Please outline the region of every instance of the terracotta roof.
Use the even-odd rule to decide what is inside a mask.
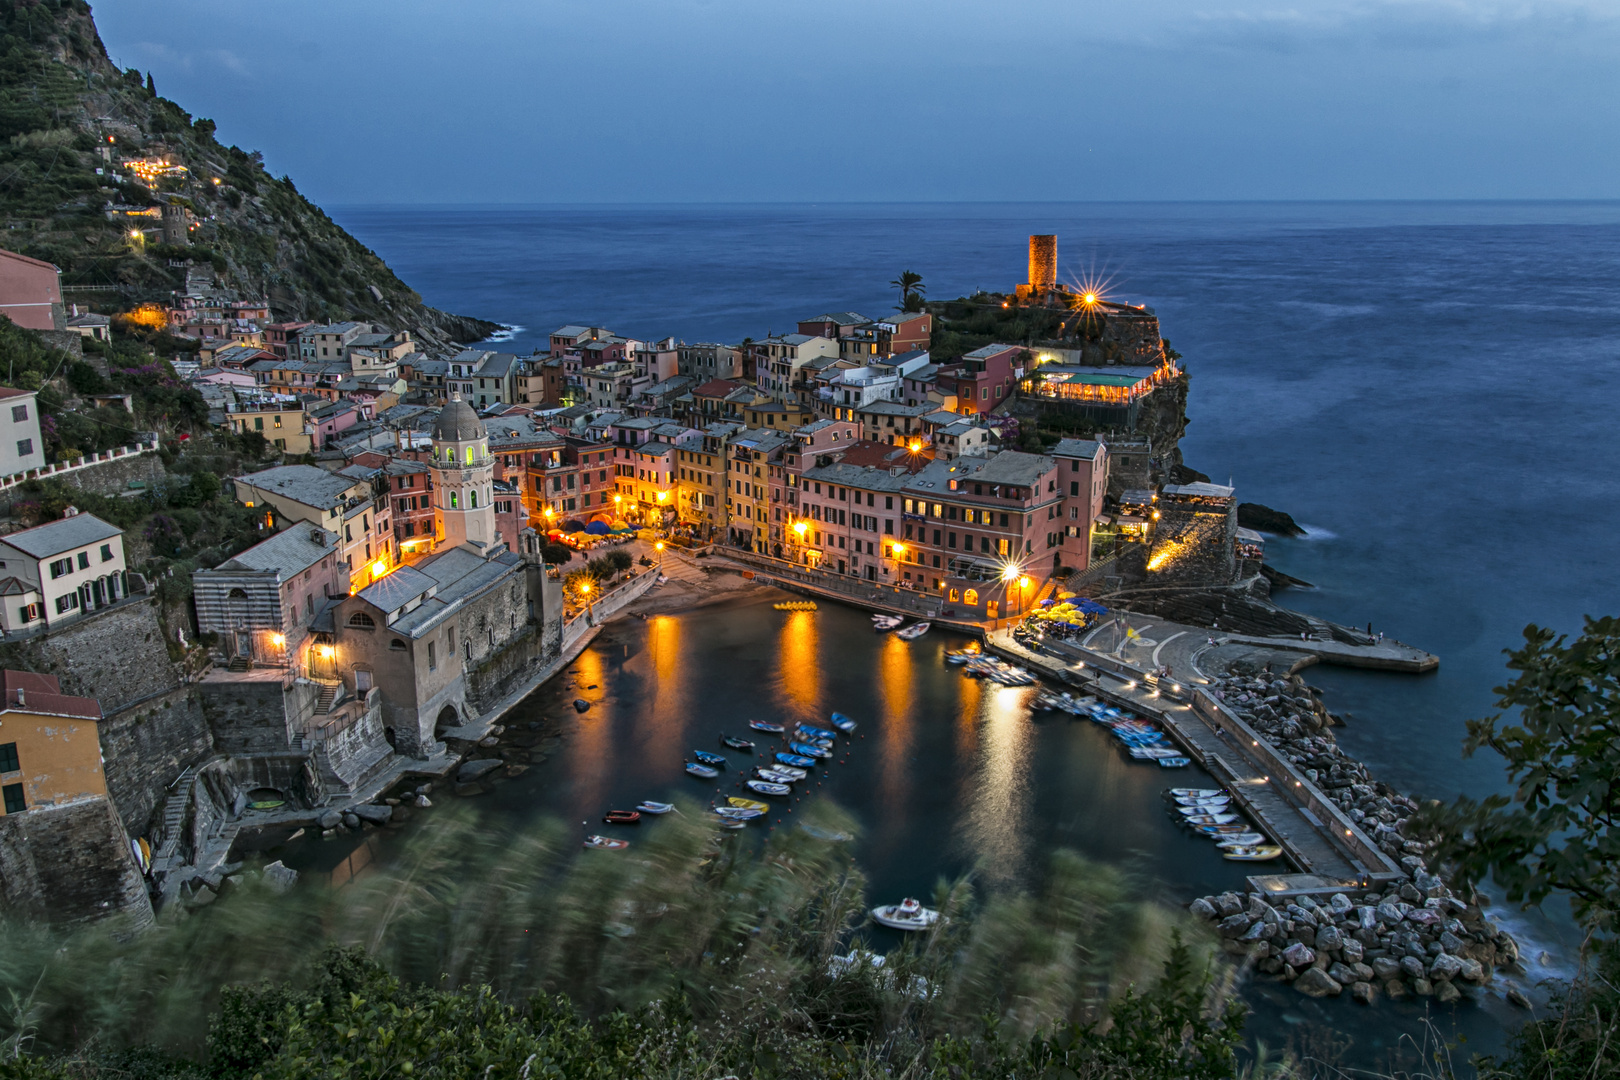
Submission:
[[[97,699],[62,695],[57,677],[7,669],[0,672],[0,697],[4,712],[16,711],[30,714],[73,717],[99,721],[103,715]]]

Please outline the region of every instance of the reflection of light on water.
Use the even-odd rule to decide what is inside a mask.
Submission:
[[[1031,727],[1021,703],[1023,696],[1013,690],[984,688],[983,725],[980,734],[980,763],[971,793],[964,833],[969,848],[978,856],[981,873],[992,881],[1007,881],[1019,876],[1024,867],[1029,834],[1030,762],[1034,744]]]
[[[685,667],[681,663],[681,624],[679,619],[668,616],[656,616],[647,621],[647,650],[653,666],[654,678],[651,701],[638,718],[638,731],[646,740],[646,755],[649,762],[669,766],[679,762],[682,756],[681,741],[684,729],[682,719],[687,713],[687,682],[684,677]]]
[[[592,706],[587,712],[578,715],[574,730],[573,749],[567,758],[574,773],[574,785],[582,803],[593,805],[600,800],[613,765],[609,752],[610,718],[603,704],[605,695],[603,658],[598,646],[593,645],[582,652],[576,662],[575,695],[591,702]],[[585,687],[596,684],[598,689],[592,692]]]
[[[883,710],[883,718],[879,794],[884,810],[889,813],[902,812],[906,806],[910,784],[910,756],[913,740],[912,708],[914,668],[908,643],[888,634],[879,656],[879,687]]]
[[[819,693],[818,631],[815,614],[806,610],[789,613],[780,633],[780,669],[778,677],[785,697],[800,709],[801,719],[813,719],[816,715]]]

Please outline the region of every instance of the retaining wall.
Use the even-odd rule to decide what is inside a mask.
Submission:
[[[153,913],[143,877],[135,863],[124,828],[110,800],[98,797],[55,807],[42,807],[0,817],[0,898],[9,912],[28,918],[69,925],[124,914],[141,927],[152,922]]]

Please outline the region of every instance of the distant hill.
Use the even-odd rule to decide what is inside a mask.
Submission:
[[[64,285],[117,286],[112,290],[68,294],[68,298],[107,309],[162,298],[184,283],[186,258],[212,265],[219,280],[247,294],[268,297],[275,318],[328,321],[354,317],[417,331],[444,342],[481,340],[498,328],[491,322],[444,313],[428,306],[384,262],[300,194],[289,177],[274,178],[264,170],[259,154],[219,143],[213,123],[156,94],[149,75],[117,69],[105,52],[88,5],[80,0],[10,0],[0,14],[0,246],[52,262],[62,269]],[[189,237],[191,246],[164,242],[161,214],[167,206],[171,225]]]

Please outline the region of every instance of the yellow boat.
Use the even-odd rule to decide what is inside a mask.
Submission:
[[[1278,858],[1282,853],[1282,847],[1275,845],[1259,845],[1251,847],[1241,847],[1228,850],[1223,853],[1226,859],[1236,861],[1249,861],[1253,862],[1268,861]]]
[[[811,601],[792,601],[788,602],[779,602],[773,605],[776,610],[787,611],[813,611],[817,610],[817,606],[815,602]]]
[[[726,799],[728,805],[742,809],[751,809],[765,812],[771,809],[767,803],[733,796]]]

